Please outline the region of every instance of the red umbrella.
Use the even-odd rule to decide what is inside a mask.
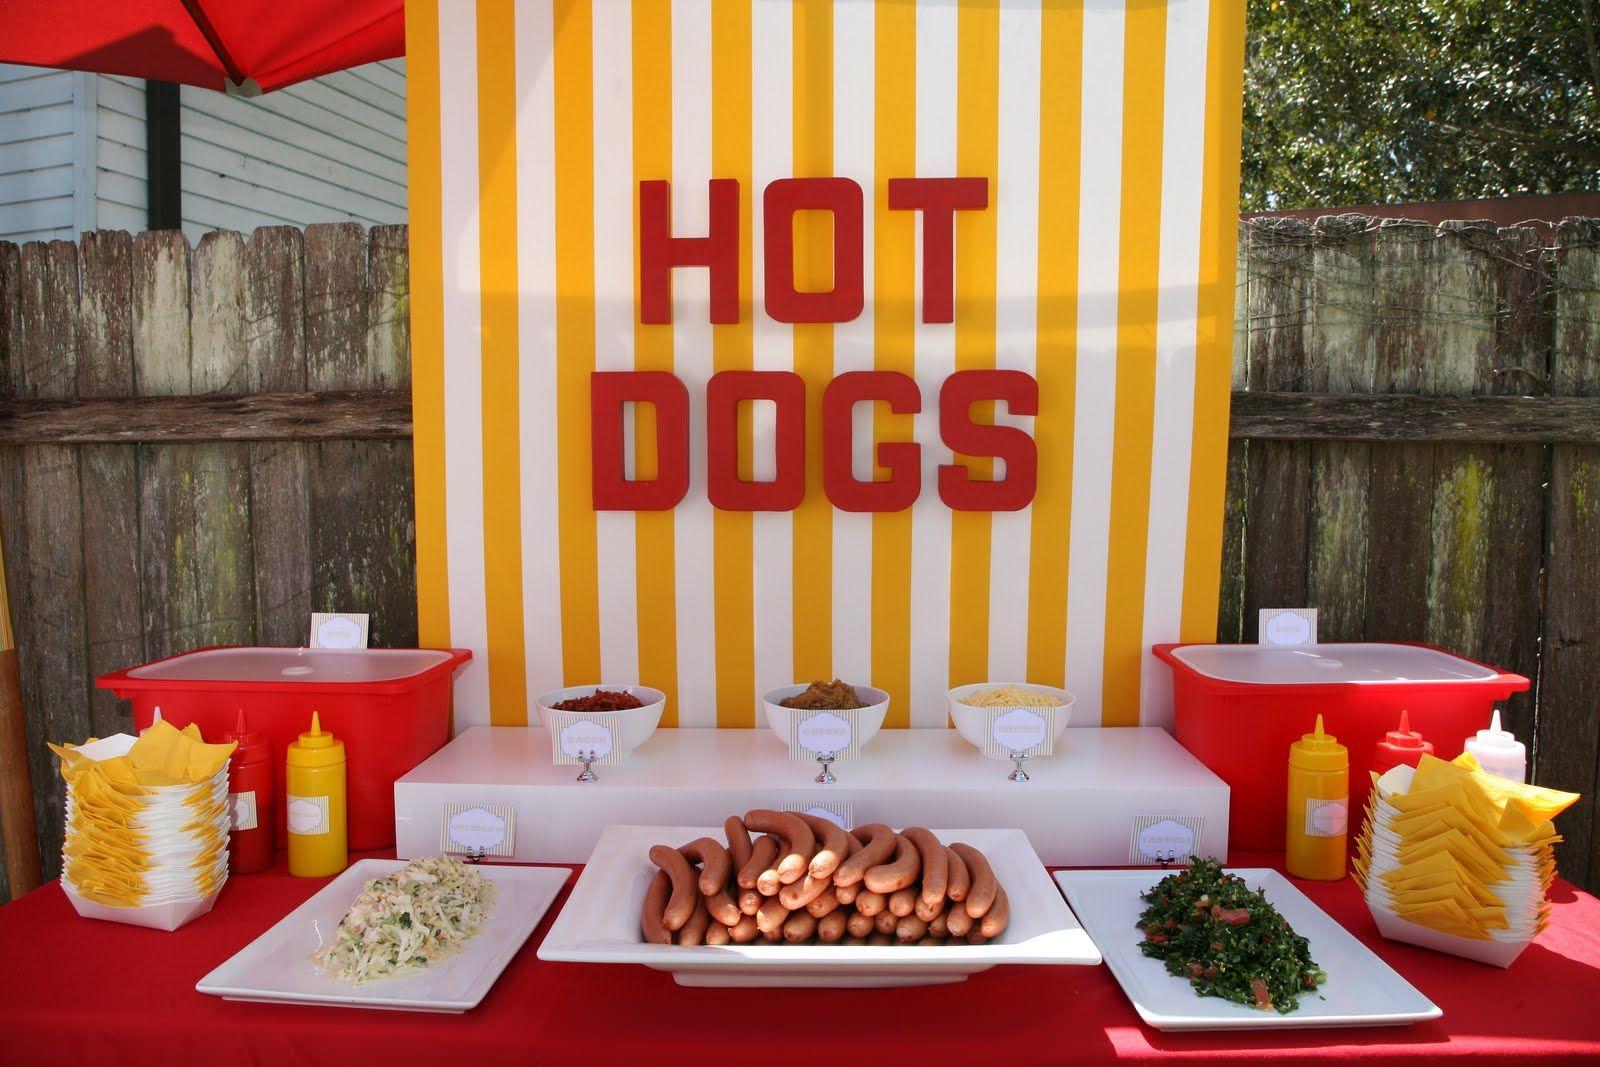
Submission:
[[[138,77],[253,95],[339,70],[404,54],[403,0],[0,0],[0,61]]]

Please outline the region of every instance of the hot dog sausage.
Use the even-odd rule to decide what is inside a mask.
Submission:
[[[755,940],[760,934],[759,926],[755,917],[747,915],[741,918],[740,922],[730,929],[730,937],[735,944],[744,944]]]
[[[949,912],[942,912],[928,922],[928,932],[930,937],[943,938],[949,936],[948,920]]]
[[[992,939],[1004,932],[1009,922],[1009,901],[1004,889],[1000,886],[997,890],[994,902],[983,917],[978,927],[979,931],[984,937]]]
[[[740,890],[738,901],[739,912],[747,917],[755,915],[763,899],[762,895],[754,888]]]
[[[680,853],[692,863],[698,863],[702,868],[698,878],[698,888],[702,895],[710,896],[720,891],[727,884],[731,863],[729,850],[720,843],[709,837],[702,837],[680,848]]]
[[[965,843],[954,843],[951,848],[966,864],[970,877],[970,886],[964,903],[967,914],[975,919],[980,918],[988,911],[993,902],[998,887],[990,864],[980,851]]]
[[[808,941],[815,935],[817,926],[817,919],[804,909],[792,913],[784,923],[782,928],[785,941],[791,943],[802,943]]]
[[[783,939],[783,934],[782,923],[768,930],[761,930],[759,936],[765,941],[771,943],[781,942]]]
[[[899,918],[896,928],[896,938],[901,943],[915,943],[927,936],[928,923],[912,914]]]
[[[935,901],[930,902],[924,897],[919,896],[915,903],[914,914],[925,921],[930,922],[945,911],[949,901],[942,897]]]
[[[819,879],[831,879],[848,854],[849,832],[828,819],[800,812],[800,817],[821,843],[817,852],[809,861],[808,872],[811,877]]]
[[[815,849],[815,836],[807,823],[794,814],[766,809],[756,809],[747,813],[744,820],[747,827],[761,832],[777,834],[781,838],[782,852],[777,868],[781,882],[788,884],[798,880],[805,872]]]
[[[966,943],[974,945],[981,945],[986,943],[989,939],[983,935],[979,930],[973,929],[966,937]]]
[[[776,897],[771,897],[764,900],[755,917],[759,928],[764,933],[781,927],[789,916],[789,912]]]
[[[946,850],[948,869],[946,893],[950,900],[960,902],[966,899],[970,886],[970,874],[965,863],[958,854],[947,846]]]
[[[743,914],[738,904],[725,888],[721,888],[713,895],[704,898],[708,912],[718,924],[729,926],[737,924]]]
[[[784,907],[792,911],[805,908],[831,886],[831,878],[818,878],[808,874],[799,881],[781,887],[778,896]]]
[[[916,879],[921,867],[919,854],[915,845],[901,834],[896,836],[894,857],[888,862],[868,869],[865,874],[864,881],[868,889],[876,892],[889,893],[911,885]]]
[[[887,895],[868,890],[858,893],[854,902],[855,907],[858,912],[869,917],[875,916],[885,909],[887,902]]]
[[[731,941],[731,933],[730,928],[714,921],[707,928],[704,939],[704,944],[710,946],[728,945]]]
[[[880,934],[893,935],[900,919],[886,910],[879,913],[874,919],[875,930]]]
[[[820,919],[832,913],[840,908],[840,904],[837,898],[835,890],[830,883],[821,894],[806,905],[808,911],[815,916]]]
[[[760,873],[756,881],[756,890],[765,897],[775,896],[783,885],[778,868],[774,865]]]
[[[861,883],[857,882],[849,885],[840,886],[836,884],[834,892],[840,904],[848,905],[854,902],[861,889]]]
[[[671,883],[671,895],[667,903],[662,921],[668,930],[676,931],[683,927],[693,912],[699,895],[694,869],[677,849],[664,845],[656,845],[650,849],[649,858],[668,875]]]
[[[902,836],[913,843],[917,848],[921,862],[921,898],[931,904],[943,901],[946,897],[948,862],[945,846],[927,829],[920,827],[912,827],[902,831]]]
[[[976,922],[972,917],[968,915],[963,907],[957,906],[948,909],[945,916],[949,934],[953,938],[964,938],[973,928]]]
[[[753,849],[752,841],[742,819],[737,816],[731,816],[725,821],[724,828],[731,865],[734,871],[740,871],[749,860]]]
[[[918,899],[916,887],[908,886],[890,894],[887,900],[887,910],[899,918],[911,914]]]
[[[751,854],[738,869],[736,877],[738,885],[743,889],[756,889],[758,877],[764,871],[773,866],[777,856],[779,846],[777,840],[771,836],[763,836],[755,841],[752,846]]]
[[[882,946],[894,944],[894,938],[892,933],[874,932],[868,939],[867,944],[874,946]]]
[[[850,936],[857,938],[864,938],[870,935],[874,929],[874,922],[872,917],[864,915],[858,912],[851,912],[847,918],[847,929]]]
[[[671,887],[671,880],[665,872],[659,870],[654,874],[645,894],[641,911],[641,932],[646,943],[655,944],[671,944],[672,934],[665,926],[662,921]]]
[[[847,926],[846,914],[841,910],[834,910],[821,917],[817,923],[816,933],[819,940],[824,943],[835,943],[841,940],[845,934]]]
[[[868,870],[888,861],[894,853],[897,837],[892,829],[882,823],[872,823],[856,828],[852,835],[864,841],[862,848],[841,864],[834,876],[836,886],[848,886],[860,882]]]
[[[711,917],[705,905],[705,901],[702,896],[697,902],[689,918],[677,933],[676,944],[689,946],[698,945],[703,942],[707,928],[711,923]]]

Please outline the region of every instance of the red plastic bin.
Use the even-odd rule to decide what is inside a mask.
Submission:
[[[195,722],[209,741],[233,731],[237,709],[244,708],[251,728],[261,733],[272,746],[276,780],[278,847],[286,847],[285,788],[285,747],[309,726],[312,710],[319,711],[322,727],[338,736],[346,745],[349,848],[353,851],[383,848],[395,841],[393,783],[448,741],[452,675],[471,658],[470,650],[398,649],[345,650],[229,646],[205,648],[97,677],[96,685],[132,702],[136,728],[147,728],[159,706],[163,719],[180,728]]]
[[[1289,745],[1313,727],[1316,714],[1323,714],[1326,729],[1348,748],[1350,761],[1350,821],[1353,840],[1370,786],[1368,770],[1380,738],[1395,727],[1402,709],[1409,712],[1410,725],[1434,745],[1435,755],[1448,760],[1460,754],[1467,739],[1488,724],[1495,703],[1529,687],[1529,680],[1424,644],[1349,643],[1288,647],[1256,645],[1161,644],[1152,651],[1173,670],[1176,739],[1230,786],[1230,844],[1242,849],[1282,849],[1285,841]]]

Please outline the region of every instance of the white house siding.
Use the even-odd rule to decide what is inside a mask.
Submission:
[[[143,79],[99,75],[97,87],[97,108],[95,216],[92,226],[82,227],[137,232],[147,228],[145,96]]]
[[[183,228],[192,241],[211,229],[226,228],[248,232],[256,226],[354,220],[368,225],[406,221],[405,60],[397,59],[340,72],[248,100],[184,86],[180,93]]]
[[[0,239],[19,241],[70,238],[74,232],[74,168],[78,145],[74,137],[74,89],[76,78],[72,73],[33,67],[0,65]]]

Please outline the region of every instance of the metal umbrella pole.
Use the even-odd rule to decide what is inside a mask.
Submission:
[[[37,887],[41,881],[41,869],[34,815],[31,778],[27,757],[24,704],[21,698],[19,669],[4,569],[3,542],[0,542],[0,841],[3,845],[10,896],[14,899]]]

